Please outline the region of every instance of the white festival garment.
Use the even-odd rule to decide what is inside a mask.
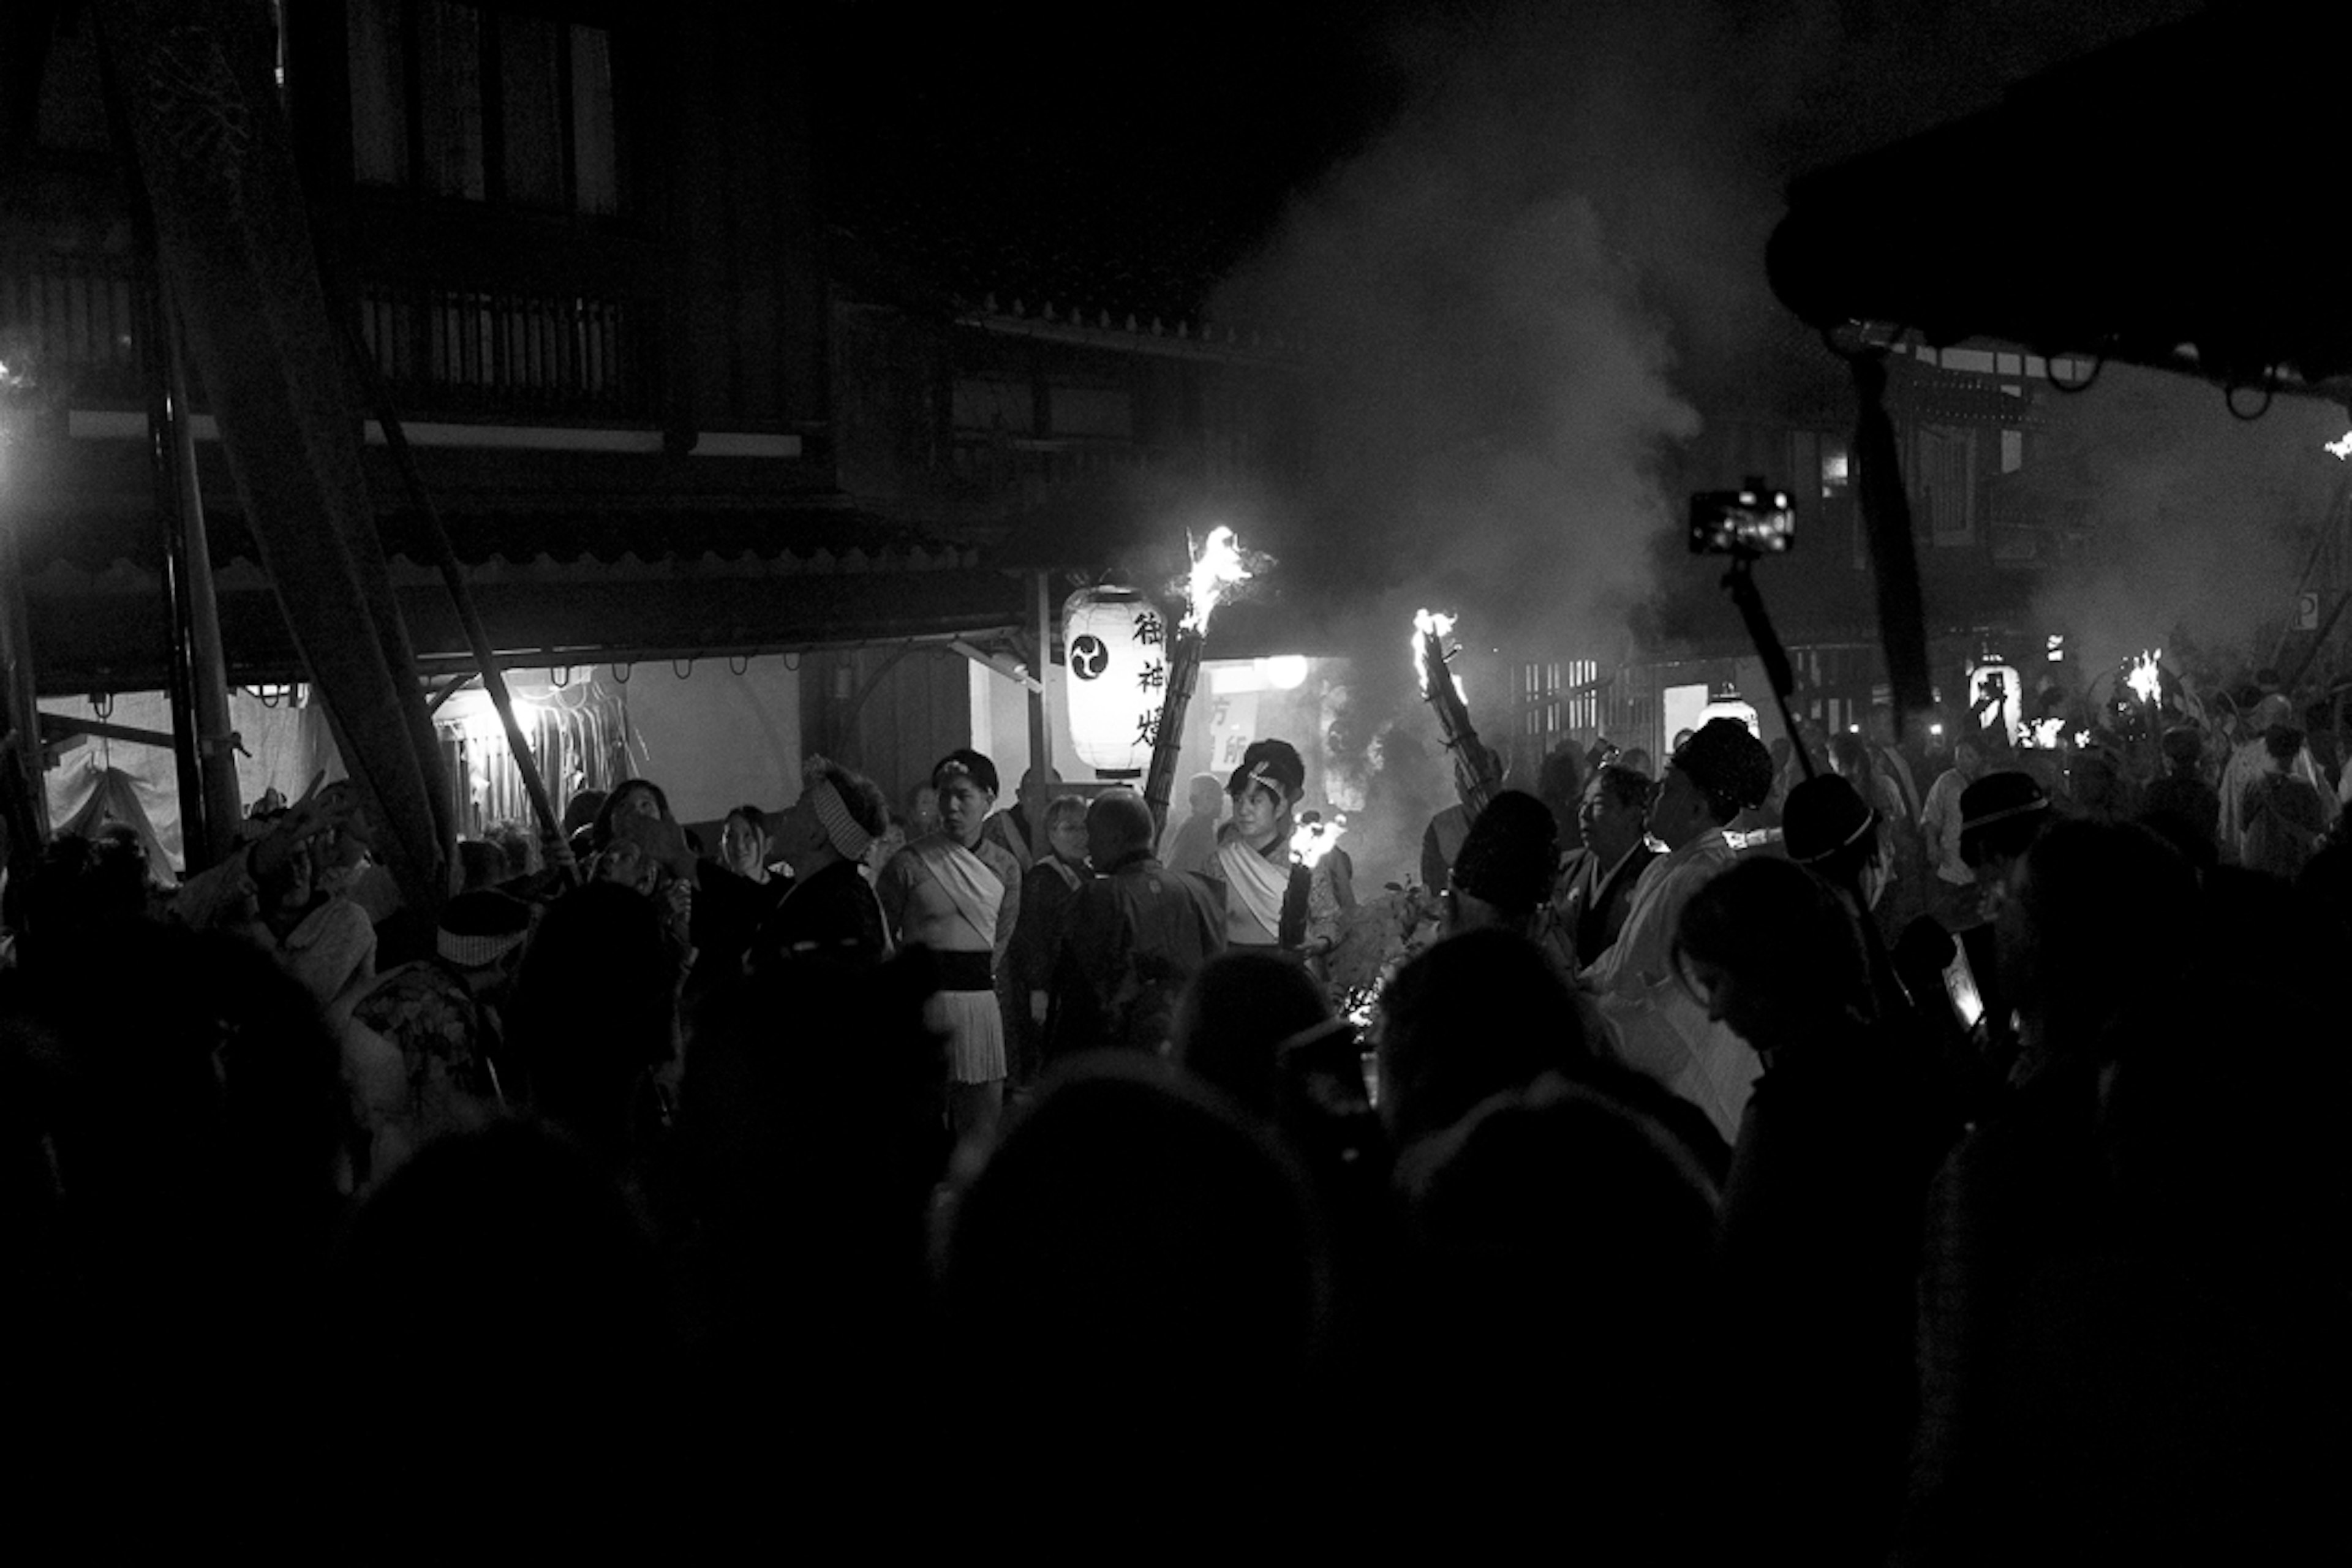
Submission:
[[[934,993],[925,1006],[925,1021],[948,1037],[949,1078],[955,1083],[983,1084],[1004,1079],[1007,1068],[1002,1011],[994,991],[943,990]],[[992,953],[1006,886],[999,875],[970,849],[941,833],[910,845],[978,940],[971,950]]]
[[[912,846],[978,938],[977,949],[993,950],[999,917],[1005,893],[1005,884],[996,872],[970,849],[942,834],[934,834]]]
[[[1620,941],[1582,973],[1583,984],[1598,993],[1599,1010],[1610,1026],[1619,1058],[1654,1078],[1704,1110],[1727,1142],[1736,1142],[1740,1118],[1762,1064],[1727,1026],[1712,1020],[1672,971],[1671,942],[1684,905],[1704,882],[1735,864],[1736,857],[1719,828],[1713,828],[1643,868]]]
[[[1234,911],[1229,897],[1229,913],[1246,912],[1263,930],[1264,935],[1254,937],[1239,934],[1229,928],[1228,940],[1254,945],[1271,945],[1279,941],[1281,911],[1290,879],[1288,862],[1272,862],[1237,837],[1221,847],[1218,860],[1232,898],[1238,898],[1240,909]]]

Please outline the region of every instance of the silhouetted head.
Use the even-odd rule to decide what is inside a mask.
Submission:
[[[1484,922],[1521,926],[1549,897],[1559,866],[1558,828],[1549,808],[1535,796],[1507,789],[1494,796],[1472,826],[1451,868],[1457,930]]]
[[[657,1257],[649,1237],[593,1157],[562,1135],[533,1121],[508,1121],[437,1140],[404,1163],[362,1205],[341,1250],[342,1305],[352,1342],[366,1344],[377,1374],[399,1388],[471,1387],[502,1395],[474,1401],[471,1429],[486,1436],[511,1422],[530,1428],[543,1422],[560,1441],[604,1443],[628,1437],[659,1377],[672,1339]],[[422,1418],[420,1437],[444,1418],[438,1414]]]
[[[627,889],[609,883],[590,883],[562,897],[544,914],[522,960],[508,1016],[509,1055],[522,1070],[533,1106],[600,1150],[617,1154],[625,1139],[631,1100],[646,1070],[668,1058],[674,1047],[677,973],[654,902]]]
[[[1270,1121],[1278,1113],[1281,1078],[1277,1049],[1282,1043],[1333,1018],[1326,992],[1297,963],[1269,953],[1231,950],[1210,960],[1188,985],[1179,1002],[1174,1021],[1173,1055],[1182,1067],[1254,1114]]]
[[[1576,841],[1578,818],[1584,788],[1585,770],[1580,750],[1572,741],[1563,741],[1544,756],[1538,769],[1536,794],[1553,814],[1558,839],[1563,846]]]
[[[1728,823],[1742,811],[1763,804],[1774,783],[1769,752],[1745,724],[1727,717],[1709,721],[1673,756],[1651,807],[1649,830],[1671,847],[1679,847],[1709,828]]]
[[[2035,780],[2022,772],[2004,771],[1987,774],[1964,787],[1960,801],[1962,822],[1960,851],[1963,861],[1972,869],[1999,871],[2022,854],[2052,821],[2048,795]]]
[[[1399,1147],[1449,1127],[1484,1099],[1525,1086],[1547,1069],[1576,1074],[1591,1053],[1569,985],[1543,952],[1522,936],[1496,930],[1471,931],[1442,940],[1402,968],[1381,994],[1376,1033],[1381,1080],[1379,1108]]]
[[[1850,893],[1866,909],[1885,888],[1878,815],[1844,777],[1826,773],[1800,783],[1789,794],[1781,819],[1788,858]]]
[[[2029,1025],[2053,1052],[2091,1056],[2112,1048],[2106,1032],[2159,976],[2152,968],[2167,952],[2180,952],[2194,919],[2195,879],[2185,859],[2154,834],[2136,825],[2076,821],[2057,823],[2034,840],[2015,874],[1996,923],[2001,981]]]
[[[1758,1051],[1777,1050],[1871,1012],[1869,969],[1857,918],[1823,880],[1790,859],[1748,858],[1702,885],[1683,908],[1672,949],[1675,971],[1714,1019],[1725,1023]]]
[[[1082,808],[1087,855],[1098,870],[1108,870],[1124,861],[1150,852],[1157,831],[1149,805],[1134,791],[1122,788],[1104,792]]]
[[[1325,1308],[1324,1241],[1304,1181],[1273,1143],[1166,1064],[1126,1053],[1105,1053],[1071,1063],[1020,1113],[949,1212],[942,1250],[942,1294],[955,1342],[985,1363],[1015,1342],[1024,1346],[1008,1408],[1068,1434],[1055,1424],[1083,1415],[1095,1440],[1169,1436],[1169,1425],[1226,1424],[1293,1398],[1316,1356]]]

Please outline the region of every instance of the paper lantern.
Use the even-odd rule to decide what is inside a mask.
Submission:
[[[1077,757],[1101,778],[1139,778],[1148,767],[1166,692],[1169,624],[1155,603],[1135,590],[1105,586],[1072,594],[1063,608],[1070,726]]]
[[[1699,714],[1696,728],[1704,728],[1706,724],[1718,718],[1731,719],[1744,725],[1751,734],[1760,737],[1760,720],[1757,709],[1734,692],[1711,700]]]

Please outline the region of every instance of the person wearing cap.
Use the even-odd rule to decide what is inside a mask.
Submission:
[[[1770,757],[1763,743],[1736,719],[1710,720],[1671,760],[1649,813],[1647,831],[1667,846],[1667,852],[1643,871],[1622,935],[1612,948],[1580,972],[1580,984],[1595,994],[1621,1057],[1704,1110],[1726,1141],[1736,1139],[1740,1114],[1759,1067],[1727,1027],[1708,1018],[1673,973],[1672,946],[1683,908],[1700,889],[1737,859],[1722,828],[1742,810],[1763,803],[1772,785]]]
[[[2012,868],[2053,818],[2050,797],[2036,780],[2022,772],[2004,771],[1986,774],[1966,787],[1961,794],[1960,854],[1978,882],[1979,922],[1992,920],[2006,896]]]
[[[793,872],[786,896],[753,937],[751,950],[755,964],[813,956],[878,963],[891,949],[885,915],[864,869],[887,824],[887,803],[877,785],[819,755],[803,762],[802,794],[778,822],[775,847]]]
[[[2220,854],[2224,864],[2244,864],[2248,823],[2245,816],[2248,791],[2273,767],[2267,749],[2267,737],[2273,727],[2292,726],[2293,704],[2286,696],[2273,691],[2256,702],[2242,734],[2244,738],[2231,755],[2221,780]],[[2285,770],[2310,785],[2319,795],[2323,833],[2332,829],[2342,809],[2334,793],[2329,790],[2307,746],[2299,745]]]
[[[948,1038],[950,1123],[959,1137],[992,1129],[1001,1110],[1007,1067],[1004,1024],[995,983],[1020,915],[1022,868],[1011,851],[982,832],[998,793],[999,776],[992,760],[966,747],[944,756],[932,771],[941,815],[941,829],[908,844],[880,870],[876,886],[888,927],[903,945],[928,948],[939,965],[940,987],[927,1005],[927,1020]]]
[[[500,1013],[520,961],[532,920],[530,905],[492,889],[461,893],[446,903],[436,926],[434,954],[386,972],[352,1010],[352,1019],[398,1049],[402,1081],[399,1100],[386,1125],[375,1129],[370,1181],[380,1181],[404,1155],[441,1134],[482,1124],[500,1100],[496,1064],[502,1031]]]
[[[1832,773],[1802,782],[1790,795],[1784,817],[1784,847],[1789,858],[1818,877],[1831,888],[1857,925],[1868,965],[1877,1017],[1893,1018],[1910,1011],[1913,999],[1894,970],[1886,943],[1873,915],[1889,883],[1879,814],[1864,802],[1849,779]]]
[[[1277,739],[1253,742],[1228,781],[1227,792],[1234,803],[1234,816],[1220,831],[1219,852],[1209,878],[1223,889],[1228,946],[1299,954],[1305,948],[1312,873],[1291,854],[1294,810],[1304,792],[1305,763],[1292,745]]]

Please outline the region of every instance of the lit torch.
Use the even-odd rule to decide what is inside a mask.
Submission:
[[[1456,621],[1453,616],[1421,608],[1414,616],[1413,656],[1422,693],[1436,714],[1445,747],[1452,756],[1458,792],[1468,816],[1474,820],[1502,785],[1498,760],[1480,742],[1471,722],[1460,681],[1451,674],[1447,662],[1459,648],[1448,649],[1445,643]]]
[[[2126,683],[2144,706],[2149,738],[2154,739],[2161,735],[2161,649],[2152,649],[2145,652],[2129,665]]]
[[[1328,856],[1346,829],[1346,814],[1339,814],[1328,823],[1319,821],[1301,822],[1291,836],[1290,847],[1294,860],[1312,869]]]
[[[1170,642],[1163,699],[1160,713],[1152,722],[1152,751],[1143,794],[1158,827],[1164,827],[1187,710],[1197,681],[1209,617],[1230,588],[1254,575],[1241,555],[1233,530],[1222,525],[1213,530],[1192,556],[1188,583],[1189,606]]]

